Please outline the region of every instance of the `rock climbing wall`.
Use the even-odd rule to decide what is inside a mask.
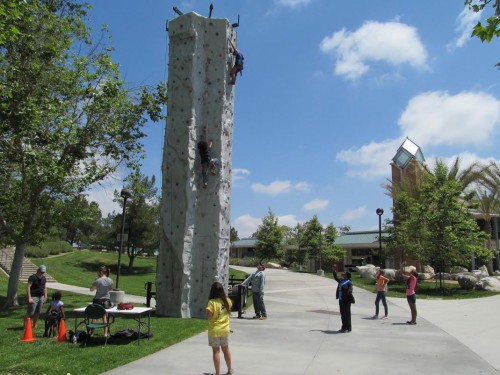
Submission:
[[[233,63],[229,41],[235,42],[236,34],[227,19],[206,18],[195,13],[187,13],[169,22],[168,112],[162,168],[161,239],[157,268],[156,287],[156,314],[162,316],[204,318],[211,284],[217,280],[227,287],[228,278],[230,235],[230,204],[233,126],[234,86],[229,85],[229,72]],[[201,140],[213,140],[210,156],[219,159],[221,167],[218,176],[209,174],[208,187],[203,187],[201,163],[196,144]]]

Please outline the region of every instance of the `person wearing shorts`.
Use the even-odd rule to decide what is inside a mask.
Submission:
[[[227,297],[222,284],[218,282],[214,282],[211,287],[208,303],[206,308],[207,312],[207,318],[209,323],[208,334],[208,344],[212,349],[213,359],[215,370],[215,375],[220,375],[220,351],[222,350],[228,370],[226,374],[233,374],[234,372],[231,361],[231,354],[229,348],[229,342],[228,338],[230,330],[230,315],[232,304],[231,300]]]
[[[41,264],[38,268],[36,273],[32,275],[28,278],[27,289],[28,304],[27,313],[27,317],[32,317],[33,328],[37,328],[38,319],[42,309],[43,304],[47,299],[47,290],[45,274],[46,272],[46,266]]]
[[[411,325],[415,325],[417,316],[416,299],[416,287],[418,279],[418,273],[415,268],[411,268],[408,275],[403,275],[406,281],[407,285],[406,295],[407,297],[407,301],[409,305],[411,313],[411,320],[406,322],[407,324]]]

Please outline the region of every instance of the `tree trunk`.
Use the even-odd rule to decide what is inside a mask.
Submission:
[[[7,297],[5,307],[19,306],[18,297],[18,291],[19,279],[21,274],[25,252],[27,247],[27,243],[18,243],[15,250],[14,257],[9,278],[8,284]]]

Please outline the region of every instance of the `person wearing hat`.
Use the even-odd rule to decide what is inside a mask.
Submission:
[[[45,274],[46,272],[46,266],[41,264],[38,268],[36,273],[32,275],[28,278],[27,288],[28,304],[27,313],[27,317],[32,317],[33,327],[36,328],[43,303],[47,300],[47,290]]]

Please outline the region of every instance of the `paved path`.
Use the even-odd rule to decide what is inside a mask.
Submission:
[[[389,320],[374,320],[368,319],[373,313],[374,294],[355,288],[356,303],[352,309],[353,332],[344,334],[336,333],[340,326],[338,304],[335,298],[335,282],[329,279],[311,275],[268,269],[265,300],[270,319],[263,321],[252,320],[250,311],[244,319],[232,318],[231,325],[230,347],[233,359],[233,366],[237,375],[323,375],[338,374],[361,375],[376,373],[400,375],[408,373],[469,375],[473,374],[500,375],[500,359],[497,355],[500,329],[498,315],[500,311],[500,296],[480,299],[453,301],[417,300],[419,314],[418,325],[410,326],[405,324],[409,317],[409,310],[404,299],[389,299]],[[188,375],[208,374],[213,372],[211,351],[207,344],[207,334],[202,333],[171,347],[106,373],[106,375],[149,374]]]

